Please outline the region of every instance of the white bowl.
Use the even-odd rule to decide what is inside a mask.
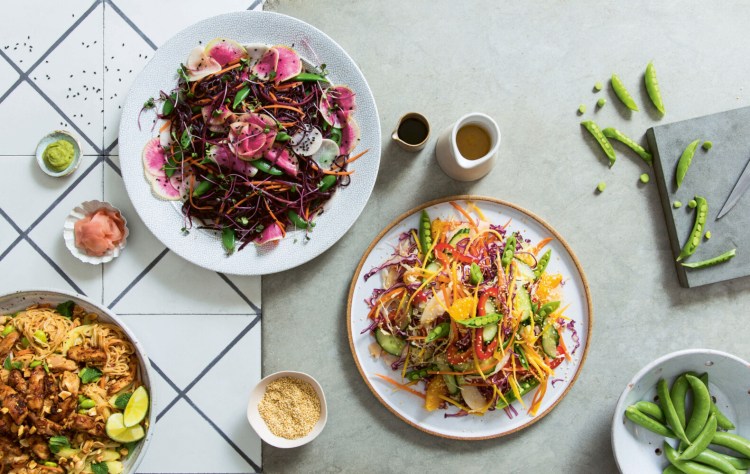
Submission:
[[[43,172],[52,177],[63,177],[69,175],[75,171],[80,164],[82,155],[82,148],[80,142],[77,137],[69,132],[62,130],[56,130],[43,137],[38,144],[36,151],[36,156],[37,162]],[[69,166],[60,171],[55,171],[47,167],[46,163],[44,162],[43,155],[48,145],[59,140],[63,140],[68,142],[74,147],[74,155],[73,160]]]
[[[278,448],[292,448],[301,446],[308,443],[317,437],[323,429],[327,420],[327,409],[326,400],[321,386],[314,378],[307,374],[301,372],[289,371],[282,371],[267,376],[260,381],[251,391],[247,410],[247,416],[249,423],[262,440],[271,445]],[[262,418],[258,410],[258,406],[264,395],[267,386],[270,382],[283,377],[289,377],[308,382],[314,389],[320,401],[320,418],[309,434],[303,437],[291,440],[274,435],[270,430]]]
[[[149,360],[141,344],[134,335],[119,319],[114,313],[97,303],[83,296],[73,293],[55,290],[39,289],[41,290],[21,290],[8,294],[0,296],[0,314],[6,314],[25,309],[32,304],[45,303],[55,305],[70,300],[82,307],[87,311],[95,313],[99,316],[99,321],[113,324],[121,328],[131,341],[135,348],[139,363],[139,374],[144,386],[148,389],[150,400],[150,406],[147,414],[148,426],[145,438],[139,442],[133,454],[123,461],[124,474],[135,473],[144,456],[153,437],[156,423],[155,401],[151,382],[152,378]]]
[[[668,354],[652,362],[642,369],[628,384],[619,399],[614,415],[612,427],[612,446],[617,464],[622,474],[660,474],[669,463],[661,451],[665,438],[634,424],[624,416],[625,409],[632,404],[642,400],[654,401],[656,394],[656,385],[659,379],[664,378],[671,385],[676,377],[687,371],[708,372],[710,393],[716,398],[716,405],[737,427],[731,432],[750,438],[750,364],[734,355],[719,351],[707,349],[689,349]]]

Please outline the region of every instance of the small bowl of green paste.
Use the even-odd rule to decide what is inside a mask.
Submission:
[[[43,171],[50,176],[55,177],[61,177],[66,176],[74,172],[78,167],[81,161],[81,146],[79,140],[73,135],[66,131],[53,131],[40,140],[36,150],[36,156],[38,164]]]

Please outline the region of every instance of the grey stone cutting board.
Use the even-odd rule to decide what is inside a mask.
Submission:
[[[713,237],[709,240],[701,239],[701,243],[693,255],[685,260],[692,262],[711,258],[733,248],[737,248],[737,255],[729,262],[702,269],[688,269],[676,262],[677,277],[683,287],[693,287],[750,275],[750,190],[746,193],[729,213],[717,221],[716,217],[750,158],[750,107],[738,109],[655,127],[648,130],[647,137],[654,159],[655,175],[660,194],[672,251],[675,259],[688,238],[693,226],[695,213],[687,204],[696,194],[705,197],[710,205],[705,230],[711,231]],[[713,147],[707,152],[700,145],[680,189],[676,189],[675,178],[677,162],[687,145],[695,139],[713,142]],[[675,209],[672,204],[677,200],[684,204],[681,208]]]

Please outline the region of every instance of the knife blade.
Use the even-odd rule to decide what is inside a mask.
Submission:
[[[750,186],[750,161],[749,161],[734,187],[717,217],[717,220],[727,214],[735,205]]]

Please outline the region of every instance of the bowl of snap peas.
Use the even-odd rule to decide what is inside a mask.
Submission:
[[[673,474],[730,473],[747,472],[750,468],[750,364],[741,358],[724,352],[707,349],[691,349],[671,353],[657,359],[639,371],[628,384],[618,400],[612,424],[612,445],[617,464],[622,474]]]

